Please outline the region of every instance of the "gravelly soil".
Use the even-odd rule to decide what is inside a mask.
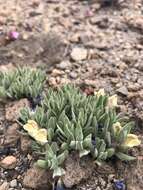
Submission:
[[[92,93],[94,89],[98,89],[104,87],[110,94],[117,93],[119,96],[119,104],[120,110],[128,114],[137,121],[138,131],[142,132],[143,110],[143,23],[143,4],[142,0],[124,0],[117,5],[105,6],[96,0],[87,1],[73,0],[68,1],[66,0],[30,0],[32,1],[25,0],[21,1],[15,0],[0,0],[0,66],[1,70],[4,64],[11,67],[26,65],[42,67],[48,73],[47,78],[49,85],[54,86],[67,83],[75,83],[83,88],[86,93]],[[130,175],[122,174],[123,179],[125,175],[129,184],[128,189],[132,190],[136,189],[141,190],[143,187],[140,176],[143,176],[141,169],[143,164],[141,159],[139,163],[132,165],[134,176],[134,180],[131,180]],[[97,179],[95,174],[90,180],[80,185],[77,189],[108,189],[108,187],[99,185],[95,185]],[[71,53],[76,46],[85,49],[87,54],[83,60],[77,59],[73,59]],[[17,30],[20,34],[20,40],[10,42],[5,40],[6,33],[12,30]],[[108,185],[108,178],[105,174],[105,181]],[[136,155],[142,156],[142,151]],[[121,168],[121,174],[125,170]]]

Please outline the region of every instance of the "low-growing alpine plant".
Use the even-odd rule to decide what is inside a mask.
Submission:
[[[32,98],[33,100],[35,99],[40,95],[43,90],[45,78],[45,75],[41,70],[31,69],[27,67],[23,68],[19,68],[12,71],[4,72],[0,72],[0,99],[12,99],[29,98],[29,99]]]
[[[40,105],[36,107],[35,112],[31,112],[31,110],[27,108],[22,110],[20,119],[23,124],[23,130],[32,138],[34,143],[33,150],[40,153],[37,163],[38,166],[44,168],[49,168],[53,170],[53,176],[60,176],[64,174],[63,163],[72,150],[78,152],[80,157],[87,155],[91,156],[98,164],[114,156],[122,160],[134,160],[135,158],[127,154],[129,149],[140,144],[140,141],[137,136],[131,133],[131,130],[133,126],[133,122],[129,122],[128,118],[116,113],[117,101],[117,95],[109,96],[101,89],[92,96],[87,96],[83,94],[76,88],[72,86],[65,86],[56,91],[49,89],[47,93],[46,92]]]

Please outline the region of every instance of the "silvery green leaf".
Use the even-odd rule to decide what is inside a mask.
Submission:
[[[65,137],[66,137],[66,135],[63,129],[57,124],[57,128],[60,133]]]
[[[85,109],[81,108],[79,113],[78,120],[79,125],[83,126],[85,124],[84,119],[85,119],[84,110]]]
[[[48,141],[51,142],[54,136],[54,129],[52,128],[50,128],[47,130],[48,134]]]
[[[87,128],[91,126],[92,123],[93,113],[91,113],[86,124],[86,126]]]
[[[53,178],[58,177],[65,175],[65,170],[63,168],[57,167],[59,168],[54,169],[53,174]]]
[[[102,117],[104,114],[104,110],[99,108],[96,109],[98,110],[94,113],[96,113],[96,117],[99,124],[99,121]]]
[[[56,155],[54,154],[52,158],[50,160],[51,162],[50,169],[54,169],[58,167],[59,163],[58,165],[58,160]]]
[[[127,136],[128,132],[129,131],[123,128],[122,129],[119,134],[117,138],[117,141],[120,143],[124,142]]]
[[[70,140],[74,140],[75,139],[74,134],[73,126],[71,124],[70,128],[66,123],[64,126],[64,131],[67,139]]]
[[[98,155],[98,159],[102,160],[106,160],[108,155],[108,153],[106,152],[100,152],[99,157]]]
[[[97,116],[94,116],[92,121],[93,135],[96,136],[98,132],[98,123],[96,117]]]
[[[5,98],[6,96],[6,92],[4,88],[5,87],[0,87],[0,96],[1,98]]]
[[[79,151],[83,150],[83,141],[76,141],[76,150],[81,150]]]
[[[50,117],[50,119],[49,119],[47,128],[50,128],[55,129],[56,125],[56,117]]]
[[[96,137],[96,148],[99,149],[102,141],[99,137]]]
[[[59,150],[58,144],[55,142],[54,141],[51,145],[51,148],[54,154],[56,154]]]
[[[103,100],[102,105],[104,108],[107,104],[108,98],[107,94],[106,96],[103,96]]]
[[[115,154],[115,149],[113,148],[109,148],[106,150],[108,154],[107,157],[110,158]]]
[[[124,161],[131,161],[137,159],[135,157],[127,155],[127,154],[121,152],[117,152],[119,153],[116,153],[116,156],[120,159]]]
[[[68,150],[68,144],[64,142],[64,144],[63,142],[60,149],[63,150]]]
[[[127,123],[129,121],[129,117],[124,115],[122,114],[124,113],[120,113],[116,116],[118,117],[116,118],[118,122],[122,123],[123,122]]]
[[[104,125],[103,123],[104,127],[104,136],[106,136],[106,132],[107,133],[109,129],[110,119],[109,115],[107,113],[105,120],[104,121]]]
[[[111,144],[111,134],[112,133],[108,132],[104,135],[106,135],[105,139],[106,137],[106,141],[109,147]]]
[[[98,152],[99,150],[99,155],[100,153],[105,151],[106,145],[104,141],[105,140],[101,140],[101,142]]]
[[[90,134],[86,137],[85,138],[83,142],[84,149],[85,148],[91,148],[92,144],[91,142],[92,140],[92,135]]]
[[[97,158],[98,154],[98,150],[95,148],[93,153],[91,154],[93,154],[93,158]]]
[[[47,162],[45,160],[41,160],[39,159],[36,164],[38,167],[45,169],[47,168]]]
[[[81,125],[77,124],[76,128],[75,129],[75,135],[76,141],[83,141],[83,134]]]
[[[54,153],[50,145],[48,144],[46,144],[46,152],[45,159],[48,160],[50,159],[48,158],[52,158],[54,155]]]
[[[80,153],[80,158],[89,154],[90,152],[90,150],[89,150],[83,149],[85,150],[81,150]]]
[[[103,96],[100,96],[97,101],[96,106],[97,107],[104,105],[103,104]]]
[[[76,123],[76,116],[74,111],[74,107],[72,105],[71,107],[72,119],[73,122]]]
[[[76,145],[76,141],[71,141],[69,146],[73,149],[75,149]]]
[[[60,165],[64,162],[68,155],[68,151],[67,150],[65,151],[57,157],[58,163]]]
[[[134,122],[130,122],[128,123],[123,126],[124,130],[128,131],[127,132],[128,135],[135,124]]]

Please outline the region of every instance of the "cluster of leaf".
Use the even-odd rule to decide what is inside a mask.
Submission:
[[[45,79],[45,74],[40,70],[36,70],[25,67],[26,68],[19,68],[15,70],[7,72],[0,72],[0,98],[7,99],[18,99],[26,97],[29,98],[36,98],[43,90],[44,83]]]
[[[30,119],[35,120],[41,128],[46,128],[48,132],[48,144],[45,145],[43,152],[41,152],[45,155],[39,158],[38,165],[44,168],[50,168],[54,170],[54,176],[63,174],[63,170],[61,167],[62,163],[66,158],[71,151],[75,151],[79,152],[79,156],[81,157],[89,154],[99,163],[113,156],[117,156],[119,159],[126,160],[130,160],[135,159],[127,154],[128,149],[122,146],[122,142],[124,142],[132,127],[134,123],[130,122],[128,124],[128,118],[124,117],[125,118],[121,117],[121,114],[117,114],[115,108],[108,108],[107,105],[109,96],[105,95],[103,96],[101,95],[87,96],[83,94],[77,89],[72,86],[65,86],[57,91],[55,91],[50,89],[45,96],[40,106],[37,107],[34,113],[27,109],[26,108],[21,111],[21,121],[25,124],[29,118]],[[123,127],[120,132],[116,134],[113,128],[113,123],[120,122]],[[40,147],[38,151],[41,151]]]

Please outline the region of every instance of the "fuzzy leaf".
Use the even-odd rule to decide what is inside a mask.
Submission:
[[[90,150],[83,149],[85,150],[80,151],[80,158],[89,154],[90,152]]]
[[[114,155],[115,151],[115,149],[114,148],[111,148],[107,149],[107,157],[110,158]]]
[[[36,164],[38,167],[45,169],[48,167],[47,162],[44,160],[38,160]]]
[[[65,151],[57,157],[58,163],[60,166],[62,164],[67,157],[68,155],[68,151],[67,150]]]
[[[59,167],[55,169],[54,168],[53,177],[53,178],[58,177],[62,177],[60,176],[65,175],[65,170],[63,168]]]
[[[127,154],[121,152],[117,152],[119,153],[116,153],[116,156],[120,159],[124,161],[131,161],[137,159],[135,157],[127,155]]]

